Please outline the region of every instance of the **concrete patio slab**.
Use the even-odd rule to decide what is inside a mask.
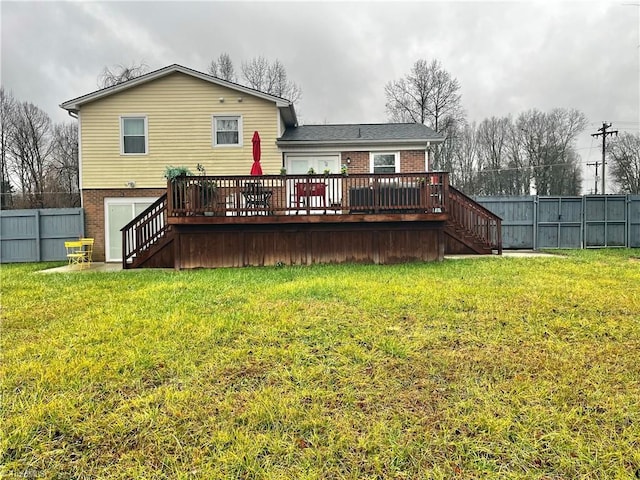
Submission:
[[[66,265],[59,267],[52,268],[41,271],[37,273],[76,273],[99,272],[116,272],[122,270],[122,263],[92,262],[89,268],[80,269],[77,265]]]
[[[503,250],[502,256],[496,255],[479,255],[469,254],[449,255],[445,255],[445,260],[455,260],[477,258],[479,259],[484,258],[516,258],[551,257],[561,258],[564,256],[551,253],[530,250]]]

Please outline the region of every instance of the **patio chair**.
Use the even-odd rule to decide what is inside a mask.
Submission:
[[[299,209],[306,206],[307,208],[311,206],[311,197],[318,197],[322,207],[326,208],[326,184],[322,182],[310,182],[306,181],[304,182],[299,182],[295,183],[295,200],[296,208]]]
[[[77,265],[80,269],[84,268],[86,255],[83,244],[80,240],[76,241],[66,241],[64,244],[66,249],[68,262],[69,265]]]
[[[85,261],[88,267],[90,267],[92,262],[92,255],[94,243],[94,238],[80,238],[80,242],[82,243],[83,249],[85,256]]]
[[[248,216],[251,211],[251,213],[271,215],[273,214],[271,207],[271,199],[274,191],[265,189],[260,183],[247,183],[242,193],[245,203],[245,209],[244,213]]]

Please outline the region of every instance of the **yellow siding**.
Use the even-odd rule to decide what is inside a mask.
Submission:
[[[264,174],[276,174],[280,170],[282,159],[276,145],[278,129],[278,110],[275,103],[265,100],[179,73],[173,74],[85,105],[81,109],[82,188],[123,188],[126,182],[133,180],[139,188],[163,187],[167,183],[163,176],[166,165],[186,166],[196,174],[196,164],[202,163],[210,175],[249,174],[252,163],[252,138],[255,130],[261,135],[262,162]],[[120,116],[133,114],[147,115],[148,129],[148,153],[144,155],[121,155]],[[212,147],[212,117],[214,115],[242,115],[243,147]]]

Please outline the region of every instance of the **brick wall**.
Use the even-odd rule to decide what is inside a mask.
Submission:
[[[370,173],[370,157],[368,151],[364,151],[360,152],[342,152],[342,159],[343,163],[348,165],[348,169],[349,173]],[[350,158],[350,163],[347,163],[347,158]]]
[[[85,211],[85,236],[95,238],[93,254],[94,261],[105,261],[105,215],[104,198],[111,198],[158,197],[167,191],[164,189],[87,189],[83,191],[83,207]]]
[[[400,163],[401,173],[404,172],[412,173],[413,172],[425,172],[425,151],[415,150],[410,151],[400,151]]]
[[[407,172],[421,172],[425,171],[425,150],[402,150],[400,153],[400,173]],[[349,166],[349,173],[370,173],[370,151],[358,151],[356,152],[350,151],[341,153],[343,163],[347,164],[347,158],[351,159]]]

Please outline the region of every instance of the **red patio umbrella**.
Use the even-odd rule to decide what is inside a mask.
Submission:
[[[256,130],[253,135],[252,141],[253,145],[253,158],[254,162],[252,166],[250,174],[253,176],[260,176],[263,174],[260,162],[261,153],[260,140],[260,136]]]

